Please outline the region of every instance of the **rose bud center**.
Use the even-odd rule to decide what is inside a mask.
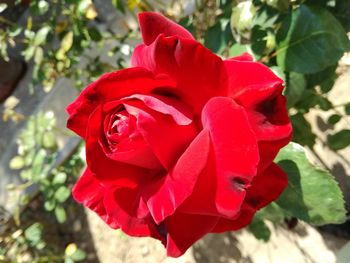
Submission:
[[[158,160],[154,155],[148,144],[145,141],[141,133],[137,127],[137,118],[126,110],[124,106],[119,104],[115,109],[110,111],[110,113],[106,114],[104,118],[104,131],[100,143],[107,157],[117,161],[139,166],[146,168],[159,170],[162,169],[161,165]]]

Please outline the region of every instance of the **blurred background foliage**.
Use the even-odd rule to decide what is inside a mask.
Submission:
[[[256,60],[265,64],[285,80],[287,104],[294,129],[293,141],[312,150],[317,138],[305,116],[311,109],[319,109],[329,113],[328,124],[332,127],[350,114],[350,101],[339,105],[333,105],[328,96],[341,72],[338,63],[345,53],[350,51],[350,42],[347,34],[350,30],[350,0],[258,0],[244,1],[216,0],[167,1],[109,0],[102,1],[84,0],[17,0],[13,1],[0,1],[0,63],[6,66],[19,59],[24,68],[31,68],[31,82],[27,85],[32,94],[41,89],[50,94],[59,78],[69,78],[73,80],[75,89],[80,90],[104,73],[127,67],[133,47],[141,40],[136,21],[137,13],[141,11],[159,11],[186,27],[198,41],[225,59],[248,51]],[[69,222],[69,211],[74,211],[77,205],[71,200],[70,191],[84,164],[81,144],[62,162],[57,163],[57,157],[62,148],[57,139],[60,133],[68,133],[57,126],[53,112],[40,112],[30,116],[25,116],[14,109],[22,101],[10,96],[3,105],[3,122],[25,122],[25,128],[17,139],[18,153],[9,163],[10,168],[18,171],[24,184],[7,186],[19,206],[7,220],[6,227],[0,232],[0,261],[11,262],[62,262],[89,261],[84,251],[76,246],[74,238],[68,238],[59,246],[52,244],[45,233],[48,226],[43,220],[25,218],[35,204],[53,222],[67,226]],[[291,144],[281,152],[276,161],[289,172],[290,186],[280,199],[258,213],[249,229],[257,238],[267,241],[271,232],[264,222],[268,220],[276,224],[286,222],[290,225],[298,218],[314,225],[343,222],[345,215],[342,195],[330,173],[310,165],[300,145]],[[329,134],[325,143],[336,152],[350,145],[350,125],[346,128]],[[107,2],[112,7],[120,22],[120,27],[113,30],[106,23],[106,15],[97,8],[101,2]],[[35,187],[35,195],[27,195],[23,189]],[[322,207],[318,205],[322,197],[329,197]],[[20,53],[20,59],[12,57],[15,52]]]

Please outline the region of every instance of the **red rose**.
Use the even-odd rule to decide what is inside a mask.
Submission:
[[[120,228],[126,233],[133,236],[149,236],[159,239],[167,249],[167,255],[175,257],[180,256],[196,241],[206,234],[240,229],[250,223],[255,212],[277,198],[287,185],[287,176],[273,161],[279,150],[290,141],[292,131],[282,94],[283,82],[264,65],[254,62],[248,54],[224,61],[194,40],[190,33],[175,23],[156,13],[142,13],[139,17],[144,44],[139,45],[135,50],[132,59],[133,67],[107,74],[88,86],[67,109],[69,114],[68,127],[85,139],[87,163],[88,167],[73,189],[74,198],[97,213],[111,228]]]

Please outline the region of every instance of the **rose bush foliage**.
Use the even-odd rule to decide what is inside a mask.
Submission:
[[[179,257],[195,242],[206,234],[237,230],[249,224],[256,211],[277,198],[288,184],[287,175],[273,161],[279,150],[290,141],[292,130],[286,110],[285,99],[282,94],[283,81],[264,65],[254,62],[249,54],[245,54],[227,60],[223,60],[196,41],[188,31],[157,13],[146,12],[139,15],[139,19],[143,41],[134,51],[130,68],[106,74],[83,90],[79,96],[67,109],[69,116],[67,126],[86,141],[87,168],[72,190],[74,198],[95,212],[113,229],[119,228],[130,236],[149,236],[160,240],[166,248],[168,256]]]

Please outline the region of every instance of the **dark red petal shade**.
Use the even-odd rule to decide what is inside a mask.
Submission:
[[[193,36],[186,29],[163,16],[158,13],[152,12],[144,12],[140,13],[138,17],[142,36],[143,40],[146,45],[150,45],[160,34],[164,34],[166,37],[171,36],[175,36],[179,38],[184,38],[193,39]]]
[[[178,212],[164,221],[167,229],[167,244],[166,242],[167,255],[173,257],[179,257],[195,242],[201,238],[213,229],[217,223],[218,217],[198,215],[185,214]]]

